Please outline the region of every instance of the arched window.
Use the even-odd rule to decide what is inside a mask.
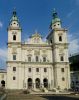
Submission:
[[[5,87],[5,81],[3,79],[1,82],[2,87]]]
[[[59,36],[59,41],[62,41],[62,36]]]
[[[38,78],[37,77],[35,81],[36,85],[36,88],[40,88],[40,79]]]
[[[64,61],[64,57],[62,56],[60,56],[60,61]]]
[[[28,83],[28,88],[32,88],[32,79],[30,78],[29,77],[27,81]]]
[[[43,79],[44,87],[47,88],[48,88],[48,79],[46,78]]]
[[[16,35],[13,35],[13,40],[16,40]]]

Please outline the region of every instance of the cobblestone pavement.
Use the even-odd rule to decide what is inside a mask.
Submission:
[[[79,96],[64,96],[52,95],[48,96],[50,95],[46,96],[42,96],[44,95],[38,96],[40,95],[27,94],[29,95],[25,94],[7,94],[6,100],[79,100]]]

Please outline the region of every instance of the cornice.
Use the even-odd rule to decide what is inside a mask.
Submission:
[[[52,65],[54,63],[50,62],[22,62],[22,64],[32,64],[39,65],[37,64],[42,65]]]
[[[8,61],[6,62],[7,64],[10,63],[22,64],[26,64],[29,65],[27,64],[34,65],[32,64],[37,65],[55,65],[53,66],[58,65],[69,65],[69,62],[53,62],[55,63],[49,62],[30,62],[18,61]]]
[[[10,48],[15,45],[19,48],[21,48],[21,42],[9,42],[8,41],[7,46]]]
[[[6,61],[7,65],[9,63],[18,63],[16,64],[21,63],[23,62],[21,61]]]
[[[9,42],[7,43],[8,47],[13,47],[11,46],[16,45],[18,49],[19,48],[22,48],[24,51],[27,47],[29,48],[33,48],[37,47],[35,48],[39,47],[39,48],[43,47],[44,49],[44,47],[48,49],[52,50],[52,48],[59,48],[59,46],[64,46],[64,49],[68,49],[68,47],[69,43],[59,43],[47,44],[21,44],[21,42]]]
[[[52,30],[51,31],[46,38],[47,40],[51,34],[57,31],[60,31],[67,32],[68,30],[64,28],[56,28]]]
[[[19,64],[17,63],[26,64],[32,64],[39,65],[37,64],[42,65],[52,65],[54,63],[50,62],[30,62],[18,61],[6,61],[7,65],[9,63],[15,63]]]
[[[25,47],[26,46],[33,47],[31,46],[36,47],[50,47],[50,45],[48,44],[23,44],[21,45]]]
[[[15,27],[9,27],[8,26],[7,31],[12,30],[18,30],[22,31],[22,28],[18,27],[20,28],[15,28],[17,27],[13,28]]]
[[[62,64],[69,65],[69,62],[56,62],[52,63],[55,65],[57,64],[64,65]]]
[[[54,31],[62,31],[67,32],[68,30],[64,28],[55,28]]]

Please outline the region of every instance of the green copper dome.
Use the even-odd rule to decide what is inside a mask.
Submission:
[[[55,22],[60,22],[62,21],[58,18],[56,18],[52,20],[52,24],[57,23]]]
[[[56,23],[57,22],[61,22],[60,18],[59,18],[57,13],[55,9],[54,9],[53,13],[53,17],[52,24]]]
[[[16,15],[16,11],[14,9],[13,14],[13,15],[10,21],[19,21],[18,17]]]

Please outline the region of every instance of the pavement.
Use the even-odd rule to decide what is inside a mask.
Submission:
[[[6,98],[3,100],[79,100],[79,94],[74,94],[69,92],[68,94],[67,92],[61,93],[47,92],[48,93],[40,92],[31,92],[31,94],[26,94],[22,92],[24,91],[7,91],[6,94]],[[1,99],[0,98],[0,100],[1,100]]]
[[[42,95],[38,94],[29,94],[17,93],[13,92],[15,93],[7,93],[6,100],[79,100],[79,94],[73,95],[75,94],[40,94]]]

